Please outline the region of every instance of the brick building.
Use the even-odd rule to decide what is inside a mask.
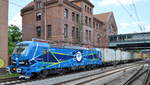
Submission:
[[[49,40],[53,43],[57,44],[58,45],[79,45],[91,47],[107,47],[108,45],[108,38],[109,34],[114,35],[112,34],[117,34],[117,28],[113,14],[112,12],[103,14],[93,15],[93,11],[94,5],[88,0],[34,0],[21,10],[22,19],[23,27],[23,40],[30,40],[33,38],[37,38]]]
[[[2,57],[5,61],[5,62],[7,66],[8,56],[8,52],[7,54],[8,50],[8,0],[0,0],[0,57]]]

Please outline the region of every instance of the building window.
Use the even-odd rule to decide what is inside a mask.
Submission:
[[[42,8],[42,4],[41,1],[38,1],[36,6],[38,10],[39,9]]]
[[[97,22],[96,27],[98,30],[98,24]]]
[[[89,31],[89,41],[91,41],[91,31]]]
[[[36,27],[37,37],[41,37],[41,26],[37,26],[39,27]]]
[[[99,24],[99,28],[103,27],[102,26],[102,24]]]
[[[67,24],[63,25],[65,26],[64,29],[64,38],[67,38],[68,36],[68,25]]]
[[[75,14],[76,13],[72,12],[72,21],[75,21]]]
[[[79,40],[80,40],[80,33],[79,28],[76,28],[76,39]]]
[[[88,18],[89,17],[85,16],[85,24],[88,25]]]
[[[97,34],[97,43],[100,43],[100,34]]]
[[[72,38],[75,39],[75,27],[73,25],[72,30]]]
[[[76,14],[76,21],[78,24],[79,20],[79,14]]]
[[[36,13],[36,20],[39,21],[42,19],[42,13],[38,12],[40,13]]]
[[[51,39],[52,33],[52,27],[53,26],[49,25],[47,27],[47,31],[48,35],[47,33],[49,39],[50,37]]]
[[[89,7],[87,7],[87,11],[89,14]]]
[[[88,30],[84,31],[86,32],[86,39],[88,42],[88,38],[89,34],[88,36]]]
[[[91,18],[89,18],[89,25],[91,28]]]
[[[68,18],[68,11],[69,13],[68,9],[65,9],[64,12],[64,16],[67,20]]]
[[[95,22],[93,22],[93,28],[95,28]]]
[[[90,14],[93,14],[93,11],[91,7],[90,10]]]
[[[85,4],[85,13],[87,10],[87,6]]]

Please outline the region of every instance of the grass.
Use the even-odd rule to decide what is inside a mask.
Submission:
[[[21,74],[7,74],[5,75],[0,75],[0,79],[10,78],[17,77]]]

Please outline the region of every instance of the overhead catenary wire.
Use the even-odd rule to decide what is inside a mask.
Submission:
[[[136,16],[138,22],[140,22],[141,21],[139,15],[137,11],[136,5],[134,0],[132,0],[132,4],[134,12],[135,12],[135,16]],[[143,28],[143,30],[145,30],[145,26],[142,24],[141,24]],[[141,31],[142,31],[142,30],[141,29]]]
[[[127,13],[131,18],[133,20],[134,20],[137,25],[140,29],[141,31],[145,30],[143,28],[143,26],[141,26],[133,16],[133,14],[131,14],[128,10],[122,3],[120,0],[117,0],[117,1],[121,6]],[[137,12],[136,11],[136,13],[137,13]]]
[[[136,17],[139,22],[140,20],[137,10],[134,0],[132,0],[132,4]]]
[[[23,8],[23,6],[19,4],[9,0],[10,1],[4,0],[2,0],[3,2],[14,5],[15,6],[21,8]]]

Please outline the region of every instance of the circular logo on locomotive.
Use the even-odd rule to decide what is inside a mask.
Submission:
[[[81,52],[77,52],[75,55],[77,61],[80,62],[82,61],[82,53]]]

